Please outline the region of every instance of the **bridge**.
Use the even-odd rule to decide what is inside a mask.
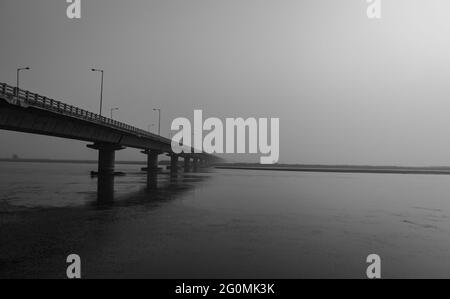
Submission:
[[[171,140],[135,127],[85,110],[41,95],[17,88],[4,83],[0,83],[0,129],[21,132],[92,142],[88,147],[92,149],[98,150],[98,178],[114,176],[115,152],[128,147],[139,149],[147,156],[147,165],[145,169],[150,175],[158,170],[158,156],[164,154],[170,157],[170,169],[172,174],[176,174],[178,170],[178,164],[179,158],[184,158],[184,172],[196,171],[200,167],[206,167],[221,160],[217,157],[206,153],[194,153],[193,148],[190,154],[175,154],[171,148]]]

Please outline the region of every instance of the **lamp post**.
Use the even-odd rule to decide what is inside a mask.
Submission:
[[[93,69],[95,68],[91,69],[94,72],[101,72],[101,85],[100,102],[99,115],[102,116],[102,111],[103,95],[103,88],[104,74],[104,70],[98,69]]]
[[[21,67],[23,68],[19,68],[17,69],[16,86],[16,95],[18,101],[19,99],[19,94],[20,78],[20,71],[25,70],[30,70],[30,67]]]
[[[158,135],[161,135],[161,109],[159,109],[156,108],[152,110],[154,111],[158,111]]]
[[[110,118],[113,119],[113,111],[117,111],[120,109],[118,108],[111,108],[110,111]]]

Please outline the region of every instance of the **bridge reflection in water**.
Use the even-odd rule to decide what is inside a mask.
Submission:
[[[203,174],[209,172],[205,167],[202,172],[201,170],[195,173],[154,172],[147,174],[145,184],[139,191],[125,194],[121,194],[119,201],[115,201],[116,197],[115,186],[116,176],[112,175],[106,176],[98,176],[97,179],[98,188],[96,205],[101,206],[121,205],[129,203],[134,203],[141,200],[145,201],[152,200],[166,200],[195,188],[196,184],[207,180],[211,177]]]

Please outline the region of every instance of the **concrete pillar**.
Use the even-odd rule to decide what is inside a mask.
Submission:
[[[157,189],[157,183],[158,161],[158,157],[161,153],[157,151],[149,150],[145,150],[141,152],[147,155],[147,167],[141,169],[142,171],[146,171],[147,173],[147,187],[149,190],[153,190]]]
[[[114,187],[115,151],[124,149],[124,147],[115,144],[101,143],[96,143],[92,145],[87,145],[88,148],[94,149],[99,151],[98,162],[98,170],[97,195],[99,202],[108,202],[113,200],[114,194]]]
[[[199,158],[198,157],[194,157],[193,160],[193,171],[196,172],[198,171],[199,165],[198,166],[199,162]]]
[[[191,168],[190,161],[191,158],[188,156],[184,156],[184,170],[186,173],[190,172]]]
[[[205,160],[204,159],[200,159],[199,162],[199,166],[202,168],[206,167],[205,166]]]
[[[98,167],[98,171],[99,175],[102,174],[114,174],[115,166],[115,151],[108,148],[104,149],[99,149]]]
[[[124,149],[124,147],[119,145],[114,144],[102,143],[96,143],[92,145],[87,145],[88,148],[94,149],[99,151],[98,160],[98,175],[114,175],[115,163],[115,153],[116,151]]]
[[[142,151],[142,153],[147,155],[147,166],[146,168],[142,168],[143,171],[152,172],[157,172],[158,168],[158,157],[160,153],[156,151],[146,150],[144,151]]]
[[[170,164],[171,165],[170,170],[172,174],[176,174],[178,171],[178,160],[179,156],[174,154],[170,155],[171,159]]]

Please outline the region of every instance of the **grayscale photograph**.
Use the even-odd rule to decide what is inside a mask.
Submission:
[[[279,295],[298,279],[413,279],[450,278],[450,16],[450,0],[0,0],[0,279],[148,279],[169,295]]]

